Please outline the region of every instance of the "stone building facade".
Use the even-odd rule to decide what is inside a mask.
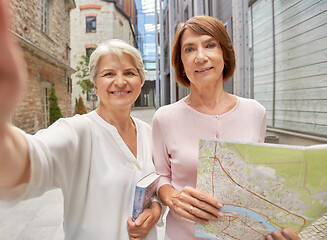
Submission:
[[[49,125],[49,101],[48,101],[50,89],[53,85],[55,88],[59,106],[64,116],[71,116],[71,75],[74,71],[70,66],[70,10],[76,7],[74,0],[12,0],[12,15],[15,22],[12,28],[12,32],[16,37],[18,43],[22,50],[26,63],[28,75],[23,100],[16,112],[13,118],[13,124],[29,133],[35,133],[36,131]]]
[[[118,0],[114,1],[106,0],[75,0],[76,4],[76,8],[71,11],[71,59],[72,67],[76,69],[82,55],[87,55],[88,51],[96,48],[97,44],[110,39],[121,39],[135,46],[136,9],[134,0]],[[99,100],[91,93],[82,94],[82,88],[77,83],[80,79],[73,75],[72,78],[73,87],[72,94],[72,109],[74,114],[75,106],[75,100],[79,98],[80,94],[83,97],[84,103],[89,111],[96,108]]]

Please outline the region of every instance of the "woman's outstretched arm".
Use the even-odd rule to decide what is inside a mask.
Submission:
[[[14,36],[9,30],[10,27],[7,1],[0,0],[0,44],[2,47],[2,52],[0,55],[0,188],[11,188],[28,181],[30,172],[27,143],[24,137],[17,128],[15,128],[10,124],[10,120],[22,95],[22,91],[26,74],[25,65],[20,52],[14,41]]]

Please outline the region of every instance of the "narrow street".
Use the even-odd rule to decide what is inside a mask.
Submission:
[[[170,119],[183,119],[180,129],[167,128],[163,133],[179,133],[165,138],[166,151],[171,161],[170,172],[174,186],[183,186],[190,180],[199,182],[189,170],[195,173],[199,154],[194,151],[185,156],[184,151],[198,149],[181,140],[179,147],[169,143],[172,136],[194,141],[194,131],[199,130],[199,138],[207,132],[217,139],[227,140],[234,135],[236,140],[242,135],[246,141],[260,141],[266,125],[265,142],[279,145],[308,146],[327,144],[327,0],[235,0],[229,1],[201,0],[129,0],[37,0],[0,0],[0,33],[8,29],[26,63],[12,64],[17,52],[0,55],[1,61],[11,66],[0,70],[0,82],[8,83],[21,70],[25,78],[24,89],[20,104],[10,118],[10,123],[27,133],[34,133],[49,126],[56,119],[90,111],[104,102],[98,90],[99,65],[102,59],[115,51],[92,54],[100,44],[112,39],[119,39],[137,48],[142,59],[133,59],[133,63],[142,77],[142,88],[130,114],[152,125],[155,108],[171,104],[189,96],[189,112],[206,109],[215,116],[194,124],[197,117],[182,116]],[[289,155],[281,168],[275,168],[277,161],[267,163],[255,162],[261,172],[291,186],[296,193],[287,198],[266,189],[289,212],[297,211],[304,224],[299,227],[295,219],[279,213],[266,215],[266,219],[279,229],[287,227],[300,231],[299,235],[302,240],[327,240],[327,162],[326,151],[307,158],[304,163],[297,155],[292,162]],[[18,203],[10,208],[0,208],[0,240],[64,240],[63,221],[63,197],[60,189],[54,189],[37,198]],[[249,226],[263,240],[264,235],[246,220],[226,221],[227,217],[222,217],[226,227],[215,229],[213,238],[252,240],[244,226]],[[168,225],[180,229],[168,234],[175,239],[193,239],[194,235],[183,225],[178,225],[177,219],[169,218]],[[249,201],[245,194],[234,196],[230,194],[229,187],[225,195],[218,189],[216,197],[225,201],[224,196],[246,203],[246,207],[256,206],[256,202]],[[227,94],[257,101],[260,106],[252,112],[244,108]],[[159,240],[165,240],[165,227],[158,228]],[[133,89],[112,90],[108,84],[108,91],[119,91],[118,95],[124,95],[125,90],[133,93]],[[5,84],[2,92],[8,93],[9,104],[4,105],[5,111],[12,101]],[[262,184],[251,180],[253,187],[262,189]],[[3,50],[11,52],[12,44],[5,44]],[[261,155],[256,152],[262,159],[276,155],[265,153]],[[255,123],[249,117],[262,122],[251,127],[247,123]],[[295,184],[294,178],[303,180],[303,184]],[[116,238],[108,236],[114,227],[103,235],[107,238]],[[116,71],[116,67],[105,66],[106,69]],[[124,55],[120,63],[125,66],[126,59]],[[0,39],[6,39],[6,34],[0,34]],[[184,119],[191,119],[190,124],[185,124]],[[142,60],[145,74],[140,69]],[[291,178],[286,177],[288,173],[294,173]],[[109,71],[101,77],[112,75]],[[235,112],[234,118],[227,112]],[[188,128],[179,132],[183,125]],[[16,74],[7,74],[10,69]],[[115,84],[116,78],[108,83]],[[304,175],[297,174],[298,168]],[[257,138],[251,138],[258,131]],[[250,214],[243,214],[247,220]],[[19,153],[19,145],[14,150]],[[263,219],[256,222],[262,225]],[[64,177],[72,175],[65,172]],[[192,214],[193,206],[188,211]],[[294,202],[301,203],[295,207]],[[116,61],[108,60],[108,64]],[[297,167],[305,165],[309,168]],[[245,172],[239,171],[238,176]]]

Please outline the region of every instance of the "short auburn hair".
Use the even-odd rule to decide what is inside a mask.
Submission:
[[[183,23],[180,23],[177,30],[172,47],[172,53],[171,57],[172,65],[175,71],[176,82],[187,88],[190,87],[190,81],[184,73],[184,67],[181,58],[181,39],[186,29],[190,29],[196,33],[203,35],[209,35],[213,37],[220,44],[223,54],[224,63],[223,76],[224,81],[226,81],[233,76],[235,68],[235,55],[233,46],[224,24],[219,20],[215,18],[208,16],[195,16]]]

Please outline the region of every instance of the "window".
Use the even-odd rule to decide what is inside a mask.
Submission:
[[[96,93],[95,95],[95,91],[93,87],[91,90],[87,92],[87,101],[89,101],[96,102],[97,100],[98,99]],[[93,108],[94,110],[94,107]]]
[[[68,61],[70,57],[70,53],[71,49],[68,43],[66,45],[66,58]]]
[[[187,6],[184,11],[184,21],[187,21],[189,17],[188,14],[188,6]]]
[[[68,77],[66,78],[67,80],[67,91],[68,93],[72,93],[72,79]]]
[[[50,10],[49,4],[50,6],[50,0],[41,0],[40,4],[41,16],[41,29],[44,33],[49,34],[49,20]]]
[[[92,16],[88,16],[90,17],[86,17],[86,32],[88,32],[95,33],[96,31],[96,17]]]
[[[209,0],[208,3],[209,16],[213,16],[213,10],[212,7],[213,9],[212,4],[212,0]]]
[[[94,88],[90,89],[92,90],[86,92],[87,94],[87,101],[89,101],[96,102],[97,100],[97,96],[95,95]],[[87,59],[89,62],[90,57],[92,53],[96,48],[88,47],[90,48],[86,48],[86,53]]]
[[[41,82],[41,94],[42,100],[41,98],[42,110],[42,123],[44,128],[46,128],[50,125],[49,118],[49,99],[51,84],[48,82]]]
[[[201,1],[203,2],[202,7],[203,5],[203,15],[206,15],[206,0]]]
[[[176,17],[179,13],[179,1],[174,0],[176,1],[174,1],[176,12]]]
[[[87,57],[88,62],[92,53],[96,48],[86,48],[86,52],[85,56],[87,56]]]

